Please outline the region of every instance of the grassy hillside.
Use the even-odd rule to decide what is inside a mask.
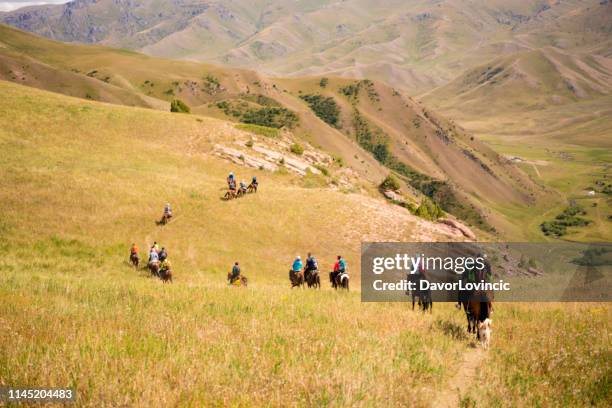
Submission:
[[[255,171],[261,182],[260,192],[229,203],[221,200],[226,172],[233,168],[242,177],[247,170],[216,159],[209,153],[213,143],[243,134],[230,123],[193,115],[183,115],[85,101],[0,81],[0,92],[6,102],[0,110],[0,172],[2,176],[0,225],[1,279],[0,383],[7,384],[39,384],[77,387],[78,406],[225,405],[399,405],[426,406],[483,404],[520,405],[610,405],[607,331],[611,309],[605,305],[537,306],[500,304],[496,310],[494,347],[489,354],[475,348],[473,340],[464,335],[464,316],[449,305],[435,305],[434,314],[423,316],[401,304],[360,304],[358,289],[359,247],[361,240],[449,240],[436,232],[435,225],[418,220],[402,209],[365,196],[304,187],[298,176]],[[354,279],[351,293],[338,293],[325,286],[319,291],[289,290],[286,271],[293,255],[312,250],[326,269],[337,252],[346,254]],[[132,241],[144,248],[155,240],[168,248],[175,271],[175,284],[164,285],[127,265],[127,250]],[[238,258],[251,282],[248,289],[226,287],[224,279],[229,266]],[[176,218],[164,228],[154,225],[164,201],[173,203]],[[481,371],[497,386],[482,393],[477,376]]]
[[[93,46],[71,46],[43,39],[6,27],[0,27],[0,78],[19,83],[94,100],[157,108],[167,110],[169,102],[176,98],[186,102],[195,113],[230,120],[282,128],[339,158],[362,178],[376,185],[392,170],[404,178],[407,197],[418,205],[424,195],[430,196],[445,210],[479,229],[504,233],[508,220],[489,211],[490,204],[507,203],[520,207],[532,206],[547,194],[519,169],[468,134],[462,129],[383,83],[323,77],[296,79],[268,78],[251,71],[236,70],[195,63],[157,59],[126,51]],[[338,123],[328,124],[303,97],[328,97],[337,108]],[[363,138],[369,132],[378,132],[382,138],[377,144],[388,151],[385,157],[376,156],[372,143],[365,143]]]

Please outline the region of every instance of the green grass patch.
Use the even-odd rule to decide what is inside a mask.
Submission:
[[[240,123],[242,124],[236,124],[235,127],[240,130],[246,131],[254,134],[272,138],[278,138],[280,134],[279,129],[253,124],[246,124]]]

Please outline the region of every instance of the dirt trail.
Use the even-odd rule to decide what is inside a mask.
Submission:
[[[436,408],[449,407],[458,407],[461,398],[468,394],[470,387],[478,380],[478,370],[487,353],[480,348],[477,347],[468,349],[464,356],[463,362],[458,367],[454,376],[449,381],[445,387],[439,391],[434,402],[431,406]]]

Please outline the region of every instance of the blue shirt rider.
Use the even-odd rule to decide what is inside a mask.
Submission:
[[[303,266],[303,264],[300,256],[298,255],[295,260],[294,260],[292,265],[292,269],[294,272],[298,272],[302,270]]]

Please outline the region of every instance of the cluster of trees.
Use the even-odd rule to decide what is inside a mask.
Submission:
[[[285,108],[278,106],[255,106],[246,102],[238,103],[234,103],[227,101],[222,101],[215,104],[218,108],[223,110],[226,115],[236,117],[241,123],[251,124],[279,129],[284,127],[289,128],[295,127],[299,121],[298,116],[293,112]]]
[[[340,108],[333,97],[327,97],[317,94],[300,95],[300,98],[307,102],[309,106],[318,117],[328,124],[339,129],[340,125],[339,119],[340,113]]]
[[[590,224],[590,220],[580,217],[586,215],[586,211],[581,207],[577,205],[571,205],[565,209],[562,213],[556,216],[554,220],[543,222],[540,226],[543,233],[548,236],[560,237],[567,234],[567,227],[575,227],[586,226]]]

